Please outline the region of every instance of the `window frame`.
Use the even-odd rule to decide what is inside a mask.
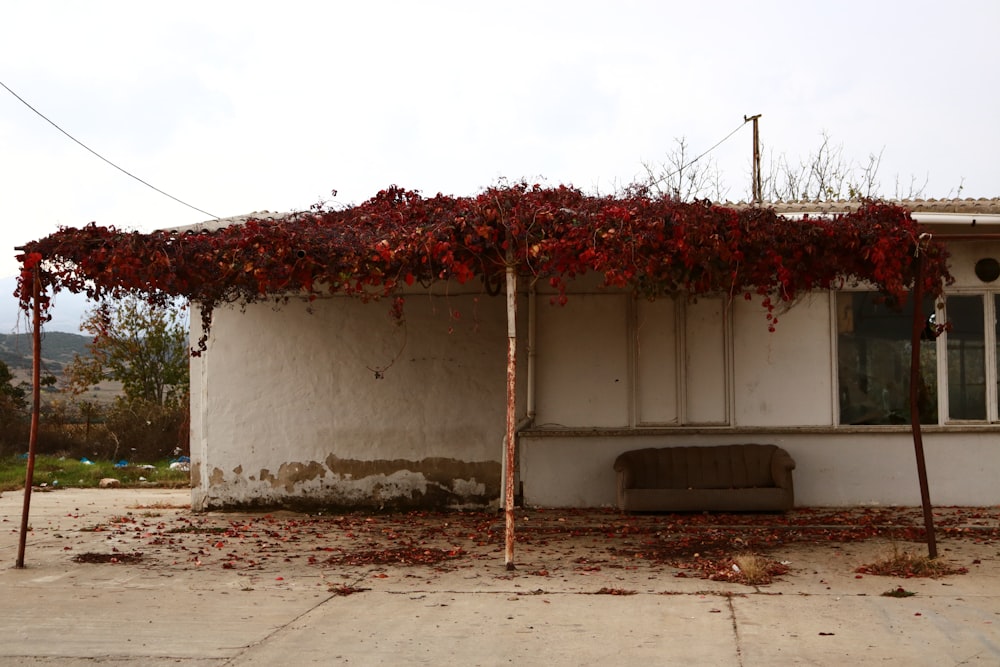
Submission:
[[[1000,294],[999,289],[969,288],[950,289],[943,296],[943,321],[948,322],[948,297],[953,296],[979,296],[983,303],[983,320],[982,324],[984,336],[985,393],[986,413],[985,419],[956,419],[951,417],[948,372],[948,340],[949,332],[945,331],[937,340],[938,356],[939,424],[959,426],[966,425],[990,425],[1000,423],[1000,410],[997,387],[998,377],[997,359],[996,302]]]

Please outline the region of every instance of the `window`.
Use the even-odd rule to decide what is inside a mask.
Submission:
[[[837,312],[838,368],[840,423],[851,425],[878,424],[910,424],[910,376],[913,311],[912,302],[901,310],[890,307],[884,296],[874,292],[838,292],[836,296]],[[932,338],[921,342],[918,405],[921,423],[938,424],[937,375],[937,344]],[[923,313],[935,313],[933,300],[927,299],[923,305]]]
[[[936,309],[929,299],[923,305],[923,313],[928,313],[928,333],[937,321],[947,321],[949,329],[936,340],[927,335],[921,344],[919,407],[921,424],[1000,421],[997,404],[1000,393],[1000,324],[995,319],[1000,307],[1000,293],[958,293],[946,295]],[[900,311],[889,308],[879,294],[867,292],[842,292],[837,294],[837,311],[840,424],[909,424],[909,378],[912,314],[912,304]]]
[[[1000,292],[949,294],[944,302],[949,329],[942,337],[947,350],[947,422],[999,422],[998,397],[1000,393],[998,363],[1000,356],[1000,328],[995,317],[1000,310]]]
[[[986,378],[987,374],[984,319],[984,299],[982,295],[951,295],[946,300],[947,318],[951,328],[946,332],[947,358],[948,413],[950,420],[987,420]]]

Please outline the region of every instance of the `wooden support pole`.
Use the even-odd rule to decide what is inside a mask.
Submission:
[[[911,344],[910,393],[910,416],[921,497],[929,557],[933,559],[937,557],[936,540],[921,430],[919,405],[920,373],[920,357],[922,336],[926,326],[922,310],[923,287],[922,258],[918,241],[916,255],[914,259],[914,283],[911,294],[913,301],[913,316]]]
[[[506,399],[505,474],[504,482],[505,488],[504,504],[505,516],[505,565],[507,570],[514,570],[514,551],[515,533],[514,510],[515,495],[514,484],[516,456],[516,340],[517,276],[508,253],[508,265],[506,271],[506,286],[508,341],[507,364]]]
[[[29,514],[38,432],[40,409],[40,385],[41,343],[40,328],[41,324],[40,311],[40,277],[36,266],[34,273],[32,292],[33,355],[32,378],[32,409],[27,464],[26,468],[24,497],[16,567],[23,568],[26,543],[26,537],[29,525]]]

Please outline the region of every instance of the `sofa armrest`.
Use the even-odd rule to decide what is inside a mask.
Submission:
[[[791,471],[795,469],[795,463],[791,456],[783,449],[779,448],[774,451],[771,461],[771,473],[773,481],[777,487],[785,489],[791,489],[793,484]]]
[[[625,490],[631,488],[634,482],[634,475],[632,463],[627,456],[622,455],[617,458],[613,466],[616,473],[616,498],[617,504],[620,509],[625,509]]]
[[[615,461],[614,466],[620,486],[624,488],[630,488],[634,481],[633,463],[625,456],[619,456]]]

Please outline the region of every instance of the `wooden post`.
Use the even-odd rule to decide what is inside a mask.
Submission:
[[[751,116],[744,116],[744,122],[753,122],[753,152],[752,175],[752,199],[753,203],[758,205],[762,203],[762,180],[760,170],[760,155],[759,132],[758,121],[762,114],[758,114]]]
[[[922,335],[926,326],[922,311],[923,282],[922,271],[922,261],[918,238],[916,254],[914,261],[914,283],[911,293],[913,301],[913,316],[911,344],[910,393],[910,414],[925,528],[927,535],[928,556],[932,559],[937,557],[936,540],[923,445],[919,411],[920,357]]]
[[[40,368],[41,364],[40,307],[39,301],[40,295],[40,277],[36,266],[34,273],[32,292],[33,315],[32,319],[33,329],[32,408],[27,465],[26,471],[23,507],[16,567],[23,568],[31,496],[38,431],[40,408]]]

